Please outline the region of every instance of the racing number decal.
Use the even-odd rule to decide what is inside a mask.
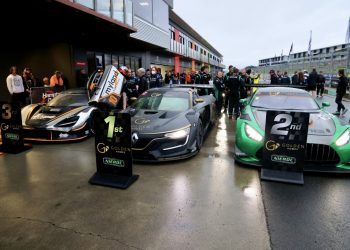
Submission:
[[[288,130],[285,128],[288,128],[291,124],[293,120],[292,116],[288,114],[280,114],[276,116],[274,120],[276,122],[281,122],[274,125],[271,130],[271,134],[280,135],[284,136],[288,135]],[[284,120],[286,121],[282,122],[284,118]]]
[[[10,104],[3,104],[2,107],[2,119],[9,120],[11,119],[12,115],[11,116],[12,108]]]
[[[109,124],[107,136],[107,138],[112,139],[113,137],[114,132],[115,120],[115,116],[111,116],[107,117],[104,121],[107,123],[105,124]]]
[[[108,129],[107,138],[109,139],[113,139],[114,133],[119,133],[119,134],[123,133],[123,127],[119,126],[120,127],[115,127],[116,119],[116,117],[114,116],[109,116],[104,120],[106,124],[109,124]]]

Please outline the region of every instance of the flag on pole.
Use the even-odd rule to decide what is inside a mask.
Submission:
[[[350,17],[349,19],[348,26],[346,36],[345,43],[347,43],[345,44],[350,43]]]
[[[308,51],[308,56],[311,56],[311,52],[312,40],[312,31],[310,31],[310,37]]]
[[[289,53],[289,57],[293,51],[293,44],[292,42],[291,47]]]

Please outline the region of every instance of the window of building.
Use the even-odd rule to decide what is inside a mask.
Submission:
[[[94,0],[75,0],[76,3],[83,5],[91,9],[94,9]]]
[[[113,6],[113,19],[123,22],[124,22],[124,0],[112,0]]]
[[[175,32],[173,31],[171,31],[171,36],[172,40],[175,40]]]
[[[342,46],[343,50],[346,46],[344,43]]]
[[[105,66],[111,65],[112,63],[112,55],[108,54],[105,54],[104,56]]]
[[[204,55],[206,56],[207,53],[204,49]]]
[[[96,11],[100,13],[110,17],[111,15],[111,4],[110,0],[96,0]]]
[[[203,49],[201,47],[200,52],[200,54],[203,54]]]
[[[153,1],[151,0],[133,0],[134,6],[134,14],[139,17],[151,23],[153,23]]]
[[[169,29],[169,6],[162,0],[153,0],[153,24],[166,31],[167,30]]]
[[[188,43],[189,44],[189,48],[193,49],[192,48],[193,44],[190,40]]]
[[[330,52],[330,48],[327,48],[326,51],[326,53],[329,53]]]
[[[119,64],[118,61],[118,56],[116,55],[112,55],[112,65],[118,68]]]
[[[133,4],[131,0],[125,0],[125,23],[130,26],[133,26]]]

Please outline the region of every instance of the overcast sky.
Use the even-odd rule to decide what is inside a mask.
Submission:
[[[344,43],[346,34],[347,26],[350,15],[350,0],[225,0],[174,0],[174,10],[220,52],[224,55],[224,62],[227,66],[231,64],[241,68],[250,65],[258,65],[258,60],[275,56],[280,56],[283,48],[284,55],[288,55],[292,42],[294,42],[294,52],[307,51],[311,29],[313,33],[312,49]]]

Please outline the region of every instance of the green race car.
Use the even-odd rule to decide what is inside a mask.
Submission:
[[[304,90],[285,87],[267,87],[265,88],[259,88],[253,96],[249,99],[244,99],[240,101],[245,107],[242,112],[241,116],[237,119],[236,132],[235,155],[235,161],[247,165],[261,167],[262,163],[266,118],[266,112],[270,110],[277,111],[304,112],[308,112],[310,116],[307,143],[305,150],[304,167],[304,171],[321,172],[346,172],[350,173],[350,126],[346,124],[337,117],[325,110],[330,104],[325,102],[320,106],[312,97],[309,93]]]

